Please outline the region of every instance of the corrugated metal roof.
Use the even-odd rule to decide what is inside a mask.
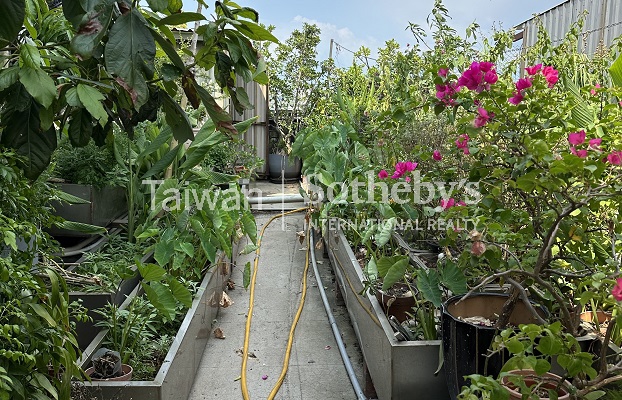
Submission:
[[[559,43],[568,32],[572,24],[576,22],[584,11],[588,12],[582,32],[582,40],[579,44],[579,50],[588,54],[592,54],[602,45],[609,47],[618,36],[622,35],[622,1],[618,0],[569,0],[538,15],[538,17],[547,31],[553,44]],[[533,46],[537,40],[538,26],[535,17],[517,26],[518,29],[523,29],[523,49]]]

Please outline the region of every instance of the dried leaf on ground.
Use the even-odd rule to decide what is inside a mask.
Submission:
[[[222,295],[220,302],[220,306],[223,308],[226,308],[230,306],[234,303],[232,299],[230,298],[226,292],[223,292]]]
[[[230,290],[235,290],[235,283],[232,279],[228,279],[227,284],[227,288]]]
[[[214,337],[220,339],[225,339],[226,337],[224,334],[224,333],[220,327],[217,327],[214,331]]]
[[[305,231],[298,231],[300,232],[296,232],[296,234],[300,243],[302,244],[304,241],[306,237],[306,235]]]

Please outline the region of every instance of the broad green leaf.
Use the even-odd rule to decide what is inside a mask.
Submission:
[[[560,340],[553,337],[547,336],[543,336],[539,341],[536,349],[544,355],[555,355],[559,353],[562,349],[563,345]]]
[[[0,3],[0,47],[3,47],[15,40],[23,24],[25,16],[25,4],[24,0],[2,0]]]
[[[505,344],[507,348],[512,354],[516,354],[521,353],[524,349],[522,344],[518,339],[514,338],[506,342]]]
[[[237,27],[239,31],[252,40],[263,41],[269,41],[275,43],[279,43],[278,39],[271,33],[263,27],[255,23],[249,21],[241,20],[237,21],[241,23]]]
[[[595,123],[596,115],[594,110],[586,100],[582,96],[580,90],[572,80],[568,76],[564,75],[563,81],[566,88],[570,94],[570,99],[573,106],[571,113],[573,121],[578,128],[586,128]]]
[[[188,22],[204,20],[207,19],[202,14],[194,12],[184,12],[170,15],[164,18],[157,22],[156,26],[167,25],[180,25],[188,23]]]
[[[164,318],[170,321],[174,319],[176,314],[176,302],[170,289],[166,286],[158,282],[152,282],[148,284],[145,282],[141,282],[142,287],[146,294],[148,299]]]
[[[257,243],[257,227],[255,219],[250,212],[244,212],[241,218],[241,222],[244,229],[244,233],[248,236],[252,243]]]
[[[93,128],[91,115],[84,109],[78,107],[72,114],[71,120],[69,121],[68,134],[71,144],[75,147],[83,147],[89,144],[92,134]]]
[[[20,45],[20,67],[26,67],[34,69],[40,69],[42,64],[42,59],[39,50],[36,46],[27,43]]]
[[[19,79],[31,96],[41,104],[44,108],[48,108],[52,103],[56,96],[56,87],[52,78],[42,70],[33,68],[25,67],[20,69],[19,74]]]
[[[71,22],[74,27],[78,28],[80,24],[85,13],[85,11],[82,7],[79,1],[64,1],[62,4],[63,9],[63,13],[66,19]]]
[[[214,98],[207,90],[195,83],[196,90],[201,100],[205,106],[208,114],[212,120],[217,130],[222,131],[231,135],[237,135],[238,133],[235,127],[233,126],[231,116],[220,107]]]
[[[194,137],[191,124],[186,113],[182,109],[178,102],[173,99],[168,93],[162,92],[161,95],[162,97],[163,109],[165,113],[165,118],[168,125],[169,125],[173,132],[174,138],[183,143],[188,140],[192,140]]]
[[[242,134],[246,132],[249,128],[258,118],[258,116],[255,116],[244,121],[234,124],[235,127],[240,134]]]
[[[107,233],[106,228],[99,226],[83,223],[72,221],[61,221],[54,224],[59,228],[93,235],[94,234],[103,234]]]
[[[164,145],[168,143],[173,136],[172,130],[166,125],[160,132],[157,137],[150,142],[138,156],[137,159],[140,161],[146,158],[152,154],[156,152]]]
[[[534,370],[538,375],[542,375],[545,373],[549,372],[551,368],[551,365],[547,360],[543,359],[537,359],[536,364],[535,362]]]
[[[108,122],[108,115],[101,102],[105,97],[103,94],[93,87],[82,84],[78,84],[77,89],[77,94],[81,102],[91,115],[99,122],[102,127]]]
[[[258,246],[254,244],[247,244],[239,253],[239,255],[246,255],[251,253],[257,250]]]
[[[52,384],[47,376],[42,374],[43,373],[36,372],[33,374],[34,378],[40,387],[44,388],[54,399],[58,399],[58,394],[56,390]]]
[[[180,12],[183,5],[183,4],[182,0],[168,0],[168,9],[170,13],[178,13]]]
[[[56,327],[57,323],[54,318],[50,315],[46,308],[41,304],[37,303],[29,303],[29,304],[35,313],[45,320],[48,324],[48,325],[52,327]]]
[[[56,196],[62,201],[66,202],[70,204],[90,204],[90,201],[87,200],[82,198],[68,193],[61,190],[56,191]]]
[[[67,104],[73,107],[80,108],[84,106],[80,100],[78,95],[77,88],[71,88],[67,90],[65,94],[65,98],[67,102]]]
[[[152,10],[155,12],[163,12],[167,10],[168,4],[168,0],[147,0],[147,2]]]
[[[375,239],[378,246],[384,246],[390,239],[395,227],[397,220],[395,217],[393,217],[381,222],[378,226],[379,229],[375,236]]]
[[[100,44],[107,32],[112,19],[115,2],[114,0],[100,0],[87,4],[81,5],[86,8],[86,14],[85,18],[80,17],[78,23],[77,32],[71,41],[71,49],[78,54],[84,59],[88,59],[92,56],[94,51]]]
[[[620,54],[612,65],[609,70],[613,84],[618,87],[622,87],[622,54]]]
[[[179,145],[172,149],[168,152],[153,165],[142,177],[142,179],[145,179],[153,177],[158,174],[164,171],[175,159],[179,153],[181,149]]]
[[[369,260],[366,266],[365,270],[365,274],[369,279],[373,281],[377,279],[378,275],[378,269],[375,257],[372,256]]]
[[[175,253],[174,248],[174,242],[165,240],[160,240],[155,246],[154,257],[160,266],[166,266],[169,262]]]
[[[114,23],[109,32],[109,38],[104,49],[106,67],[110,73],[116,75],[120,84],[127,90],[131,97],[136,109],[138,109],[148,101],[148,90],[146,79],[151,79],[154,73],[155,41],[142,16],[136,8],[132,8],[131,12],[121,15]]]
[[[172,278],[168,280],[169,288],[170,288],[174,298],[181,303],[186,307],[191,308],[193,300],[191,292],[184,285],[178,281],[174,277],[170,277]]]
[[[383,279],[383,289],[386,290],[396,283],[404,279],[404,275],[409,263],[409,258],[406,256],[393,256],[391,257],[386,257],[382,258],[377,261],[377,267],[379,276]]]
[[[206,137],[200,134],[203,132],[203,127],[196,138],[188,149],[185,156],[185,160],[180,169],[188,170],[202,162],[209,151],[216,145],[224,142],[228,140],[227,136],[218,131],[212,131],[208,133]],[[199,135],[206,138],[199,142]]]
[[[137,266],[139,272],[145,282],[158,281],[162,280],[162,279],[166,274],[166,270],[159,265],[153,264],[152,263],[144,264],[138,263]]]
[[[156,31],[150,28],[150,32],[153,38],[166,54],[173,65],[179,70],[183,73],[186,69],[185,65],[183,61],[175,49],[174,45],[168,40]]]
[[[178,246],[179,246],[179,250],[180,250],[191,258],[194,257],[194,248],[192,244],[187,242],[182,242],[184,243],[179,243],[175,245]]]
[[[8,88],[17,82],[19,78],[19,70],[20,70],[19,66],[14,66],[2,69],[0,72],[0,92]]]
[[[434,270],[426,271],[419,271],[417,278],[417,287],[425,299],[433,303],[434,307],[440,307],[442,303],[442,292],[440,288],[440,281],[438,273]]]
[[[454,294],[463,294],[467,292],[467,285],[466,278],[464,274],[455,263],[449,262],[443,267],[441,274],[442,284]]]

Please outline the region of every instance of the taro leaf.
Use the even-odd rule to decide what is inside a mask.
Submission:
[[[188,308],[192,306],[192,295],[190,291],[183,284],[178,281],[172,276],[168,281],[170,289],[175,299],[181,303]]]
[[[139,272],[141,276],[145,282],[158,281],[162,280],[162,279],[166,274],[166,270],[162,267],[158,265],[149,263],[145,264],[138,263],[137,266]]]
[[[146,79],[151,79],[154,73],[155,41],[142,16],[136,8],[119,17],[115,22],[109,32],[109,38],[105,48],[105,60],[108,71],[118,77],[118,81],[128,92],[131,96],[137,110],[147,102],[149,92]]]
[[[256,222],[253,216],[250,212],[246,212],[242,215],[241,220],[242,226],[244,227],[244,231],[249,238],[251,239],[252,243],[257,243],[257,227]]]
[[[140,282],[151,304],[158,310],[160,314],[168,320],[174,320],[176,313],[176,301],[170,289],[161,283],[157,282],[152,282],[148,284],[144,282]]]
[[[239,253],[238,255],[246,255],[256,251],[258,248],[258,246],[254,244],[247,244]]]
[[[378,227],[378,233],[376,233],[375,238],[376,242],[378,246],[384,246],[390,239],[395,227],[397,219],[394,217],[388,219],[381,222]]]
[[[202,14],[194,12],[184,12],[170,15],[164,18],[157,22],[156,26],[167,25],[181,25],[190,22],[203,20],[207,19]]]
[[[23,24],[25,16],[25,0],[2,0],[0,3],[0,47],[3,47],[15,40]]]
[[[168,264],[175,252],[174,247],[174,242],[166,240],[162,240],[155,244],[154,258],[160,266],[164,266]]]
[[[78,108],[72,113],[72,117],[69,123],[68,134],[71,144],[75,147],[83,147],[89,144],[93,130],[92,119],[91,115],[84,109]]]
[[[208,231],[202,232],[204,233],[198,232],[200,234],[201,246],[208,260],[213,263],[216,259],[217,249],[215,245],[212,242],[213,235]]]
[[[10,147],[16,149],[18,153],[26,157],[23,167],[26,176],[31,179],[35,179],[43,172],[50,162],[51,156],[57,144],[56,132],[53,125],[47,131],[42,131],[40,127],[39,110],[39,106],[32,101],[30,105],[25,111],[14,111],[11,113],[3,115],[3,124],[12,128],[10,129],[5,129],[0,138],[0,143]]]
[[[444,267],[441,272],[442,284],[454,294],[463,294],[467,292],[467,285],[466,278],[463,273],[456,264],[452,262],[448,262]]]
[[[20,69],[19,74],[19,79],[31,96],[41,104],[45,108],[49,108],[56,96],[56,87],[52,78],[40,68],[35,68],[25,67]]]
[[[379,276],[383,278],[383,289],[386,290],[399,281],[403,279],[410,259],[406,256],[393,256],[391,257],[383,257],[377,261],[377,267]]]
[[[440,287],[440,281],[438,273],[434,270],[431,270],[426,272],[421,270],[418,274],[417,279],[417,287],[425,299],[433,303],[435,307],[440,307],[442,302],[442,293]]]
[[[378,275],[378,270],[376,261],[375,257],[372,256],[369,260],[367,265],[365,269],[365,274],[369,279],[373,281],[377,279]]]
[[[192,127],[187,115],[181,108],[179,104],[166,92],[161,92],[163,107],[167,124],[169,125],[173,132],[174,138],[183,143],[188,140],[192,140],[194,136],[192,131]]]

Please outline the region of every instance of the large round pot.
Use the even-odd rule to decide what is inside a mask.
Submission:
[[[565,382],[560,385],[558,384],[564,379],[557,375],[550,373],[546,373],[540,376],[539,376],[532,370],[513,370],[508,372],[508,375],[503,376],[501,380],[501,384],[510,393],[510,399],[519,400],[523,398],[520,392],[510,380],[510,377],[519,375],[529,388],[540,383],[539,388],[543,389],[543,390],[539,397],[542,400],[549,400],[548,392],[549,388],[553,390],[557,389],[558,400],[565,400],[570,399],[570,393]]]
[[[299,181],[301,175],[302,163],[301,158],[295,157],[290,160],[290,157],[286,155],[274,154],[269,154],[268,163],[270,180],[279,183],[284,181],[287,182]]]
[[[375,290],[375,295],[383,310],[386,315],[393,315],[400,323],[403,322],[409,318],[408,313],[412,313],[412,308],[416,305],[416,301],[409,287],[404,283],[396,283],[393,287],[397,287],[399,292],[403,292],[405,294],[397,295],[388,293],[379,289]]]
[[[95,371],[94,367],[90,367],[85,370],[85,374],[90,377],[92,381],[130,381],[132,377],[133,372],[133,368],[129,365],[125,364],[122,364],[122,375],[115,377],[103,379],[93,378],[92,375]]]
[[[451,398],[455,400],[462,386],[466,385],[465,376],[473,374],[489,375],[497,377],[502,367],[509,358],[509,354],[501,352],[489,357],[485,356],[498,331],[494,326],[477,325],[464,320],[465,318],[480,317],[491,320],[496,320],[509,296],[501,293],[476,293],[461,301],[462,295],[452,297],[443,304],[441,321],[444,368],[449,391]],[[520,324],[539,323],[535,317],[520,299],[510,317],[509,325],[516,326]],[[541,317],[546,318],[548,314],[545,308],[534,305]]]

